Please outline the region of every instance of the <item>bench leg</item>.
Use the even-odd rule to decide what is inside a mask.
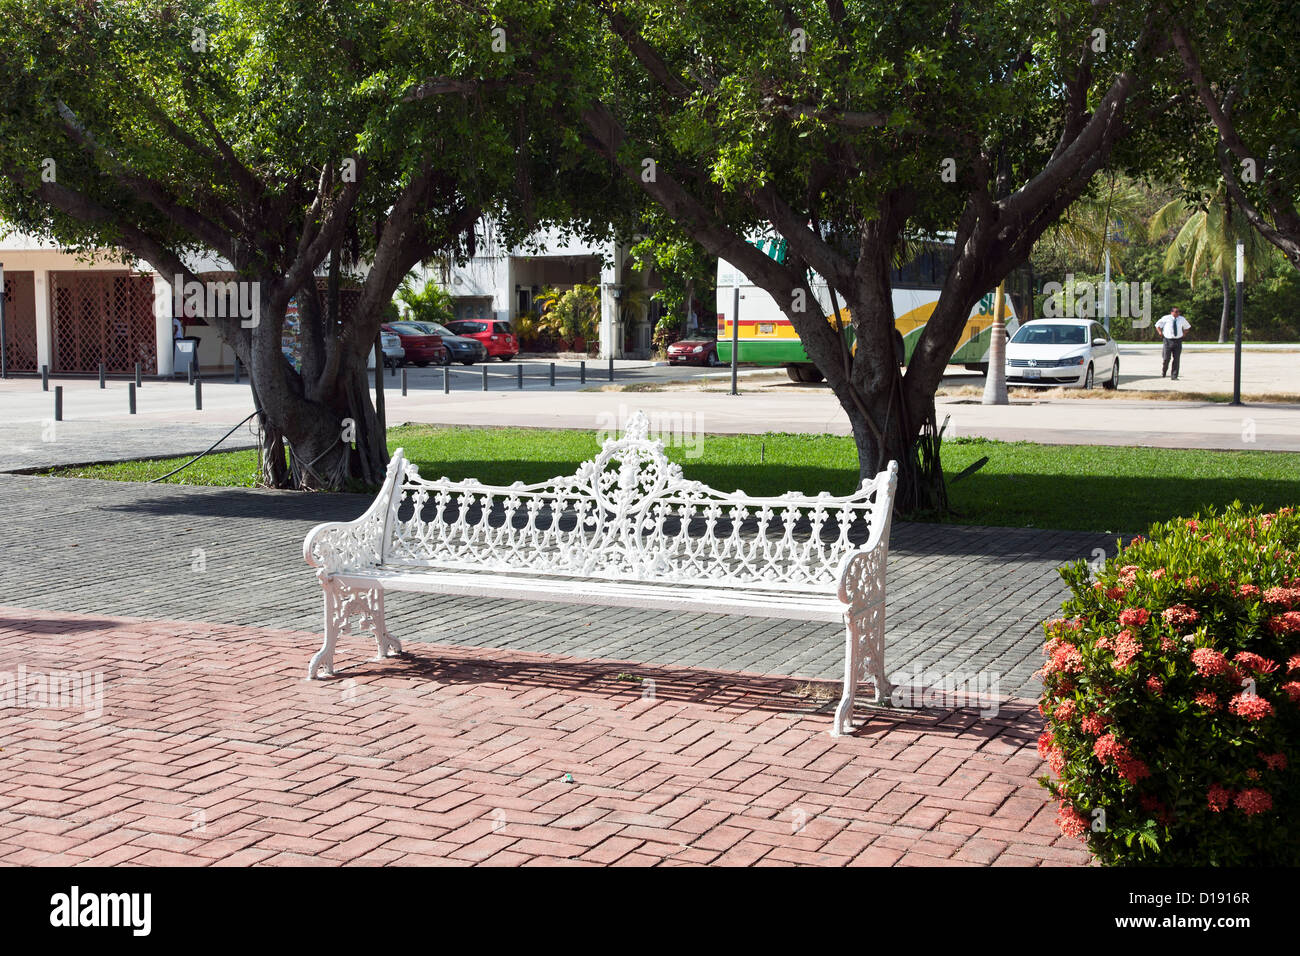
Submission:
[[[377,645],[377,655],[375,659],[379,660],[400,655],[402,651],[399,640],[387,629],[386,624],[384,600],[384,593],[382,589],[374,589],[377,596],[377,608],[371,626]]]
[[[874,702],[878,703],[889,698],[892,690],[885,675],[884,654],[884,630],[885,608],[883,604],[846,612],[845,665],[842,697],[836,709],[831,735],[839,736],[851,733],[853,708],[859,684],[865,680],[874,684]]]
[[[377,660],[401,654],[400,642],[386,628],[382,588],[353,586],[318,572],[324,595],[324,640],[321,648],[309,661],[308,679],[314,679],[319,675],[332,676],[334,672],[333,655],[338,636],[346,628],[353,617],[359,617],[363,626],[371,630],[378,647]]]

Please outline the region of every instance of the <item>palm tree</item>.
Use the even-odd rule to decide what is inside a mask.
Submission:
[[[1157,210],[1148,224],[1148,237],[1154,240],[1178,227],[1165,254],[1164,269],[1170,272],[1183,271],[1190,286],[1201,276],[1218,276],[1223,294],[1221,320],[1218,341],[1225,343],[1233,297],[1236,248],[1239,242],[1243,244],[1245,273],[1248,278],[1256,277],[1278,254],[1278,250],[1253,229],[1233,203],[1224,184],[1220,182],[1216,190],[1200,205],[1181,198],[1174,199]]]
[[[1148,195],[1137,182],[1121,174],[1111,173],[1106,181],[1073,202],[1058,221],[1045,232],[1041,241],[1050,250],[1053,246],[1086,263],[1096,263],[1093,271],[1100,272],[1105,254],[1109,252],[1113,267],[1122,274],[1126,243],[1123,239],[1123,223],[1141,221],[1150,207]]]

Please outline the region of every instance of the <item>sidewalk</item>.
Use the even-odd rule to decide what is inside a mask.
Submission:
[[[620,666],[593,660],[415,645],[405,659],[353,668],[344,679],[304,682],[299,655],[310,635],[264,629],[51,613],[0,606],[0,672],[75,670],[102,678],[102,710],[0,709],[0,865],[449,865],[616,864],[1021,865],[1086,863],[1083,845],[1060,836],[1048,796],[1033,780],[1043,769],[1034,747],[1042,721],[1025,701],[1007,701],[997,718],[944,710],[877,712],[857,736],[831,739],[828,719],[788,681],[709,671]]]

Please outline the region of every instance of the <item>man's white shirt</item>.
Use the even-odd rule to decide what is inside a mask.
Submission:
[[[1180,315],[1176,317],[1171,312],[1161,317],[1156,324],[1156,329],[1167,339],[1181,339],[1190,327],[1190,323],[1185,316]]]

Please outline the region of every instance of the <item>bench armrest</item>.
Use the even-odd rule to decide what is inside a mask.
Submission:
[[[331,574],[375,566],[384,562],[397,507],[400,503],[400,488],[406,466],[402,449],[398,449],[390,461],[386,478],[376,498],[360,517],[350,522],[328,522],[317,525],[306,535],[303,545],[304,560],[310,565]]]
[[[863,608],[884,603],[886,588],[886,567],[898,468],[897,463],[891,461],[887,469],[878,474],[875,480],[875,503],[868,540],[861,548],[846,555],[838,567],[838,598],[851,608]]]

